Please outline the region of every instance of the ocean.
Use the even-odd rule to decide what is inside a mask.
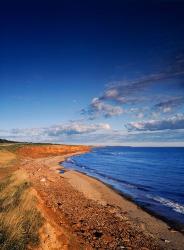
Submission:
[[[99,147],[93,148],[91,152],[69,158],[62,164],[65,168],[74,169],[96,178],[111,186],[123,195],[132,199],[137,204],[152,213],[166,221],[171,225],[177,227],[182,230],[184,229],[184,148],[180,148],[162,147],[158,148],[154,147],[131,147],[109,146],[107,147]]]

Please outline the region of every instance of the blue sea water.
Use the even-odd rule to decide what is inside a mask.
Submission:
[[[72,157],[68,159],[62,164],[66,168],[74,169],[97,178],[106,183],[111,185],[115,189],[127,196],[131,197],[133,201],[147,210],[159,216],[175,225],[179,225],[180,228],[184,229],[184,148],[169,148],[127,147],[116,147],[100,147],[94,148],[91,152],[81,155]]]

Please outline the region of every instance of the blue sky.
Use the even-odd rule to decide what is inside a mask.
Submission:
[[[1,94],[0,103],[1,118],[0,129],[0,137],[14,140],[51,142],[120,145],[162,145],[175,146],[184,145],[184,22],[183,18],[184,4],[180,1],[132,1],[94,1],[22,1],[2,6],[0,13],[0,90]]]

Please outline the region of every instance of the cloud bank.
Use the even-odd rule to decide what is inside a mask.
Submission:
[[[131,122],[126,125],[127,129],[130,131],[150,131],[167,130],[171,130],[184,129],[184,115],[182,114],[180,114],[167,119],[159,120],[151,120],[140,122]]]
[[[98,134],[104,132],[110,131],[111,129],[110,125],[107,123],[92,124],[88,124],[76,122],[71,122],[69,123],[56,125],[48,127],[33,128],[4,130],[0,130],[0,137],[5,138],[10,138],[14,140],[27,141],[44,141],[42,142],[48,141],[55,142],[53,141],[58,141],[62,142],[62,139],[70,138],[70,137],[78,135],[80,136],[84,134],[86,135],[93,134],[93,133]]]
[[[168,134],[168,130],[160,130],[156,131],[152,130],[141,130],[133,129],[129,132],[121,130],[113,130],[108,123],[90,124],[85,124],[81,122],[70,122],[72,123],[53,125],[55,126],[36,128],[18,129],[4,130],[0,130],[0,138],[9,139],[17,141],[34,142],[64,143],[69,144],[73,144],[112,145],[118,145],[145,146],[157,146],[166,145],[164,146],[183,145],[184,147],[184,129],[172,129]]]

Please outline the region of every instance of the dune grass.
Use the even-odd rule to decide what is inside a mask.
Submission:
[[[8,166],[6,165],[9,164],[16,160],[16,156],[15,154],[4,149],[5,150],[1,150],[0,153],[0,168]]]
[[[17,149],[21,148],[21,147],[25,146],[25,143],[10,143],[6,144],[6,143],[3,144],[4,143],[0,144],[0,151],[3,150],[9,150],[7,151],[15,153]]]
[[[11,175],[7,177],[0,181],[0,250],[23,250],[28,248],[28,246],[37,246],[39,243],[39,230],[42,225],[44,221],[42,216],[37,208],[37,200],[30,183],[28,182],[25,174],[20,170],[18,170]]]
[[[25,146],[45,146],[56,145],[60,145],[60,144],[44,143],[34,143],[20,142],[16,142],[14,143],[0,143],[0,151],[8,150],[10,152],[14,153],[19,149]]]

